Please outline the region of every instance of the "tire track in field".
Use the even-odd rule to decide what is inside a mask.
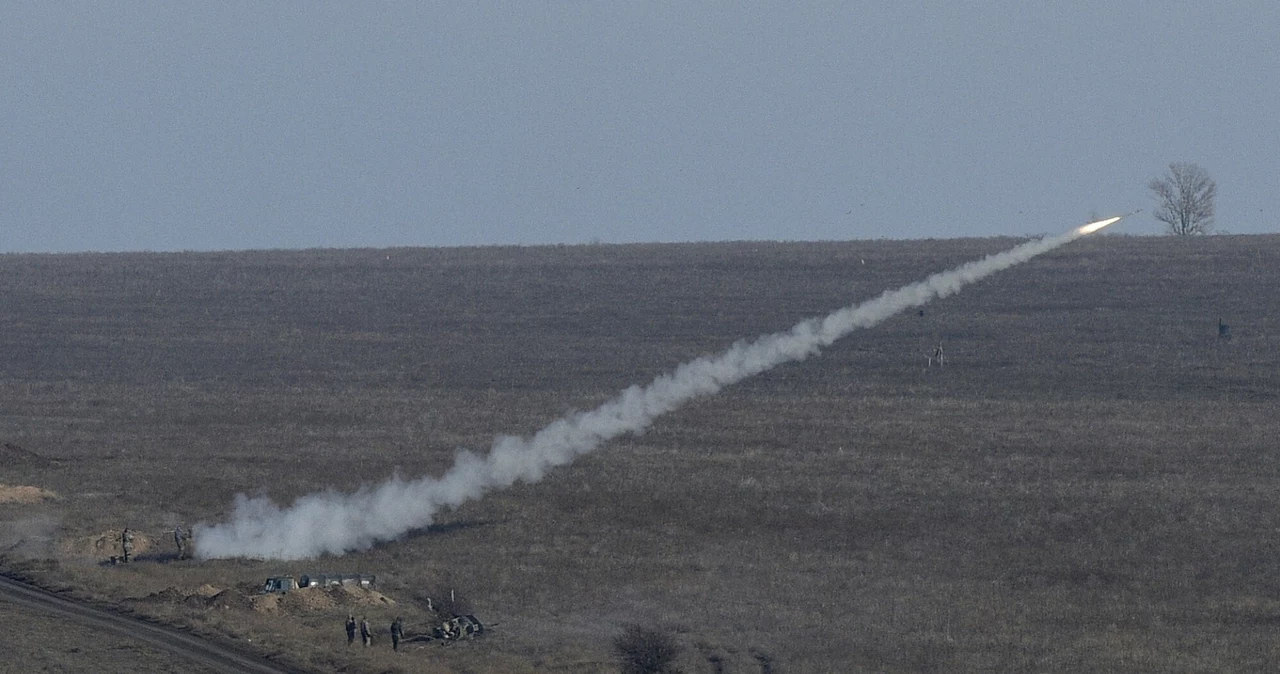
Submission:
[[[165,627],[89,605],[7,577],[0,574],[0,601],[41,612],[113,635],[124,637],[142,642],[151,647],[218,671],[239,674],[302,674],[302,671],[271,662],[259,656],[246,654],[174,628]]]

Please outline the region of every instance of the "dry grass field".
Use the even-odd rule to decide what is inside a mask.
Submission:
[[[690,360],[1019,243],[1000,239],[207,253],[0,256],[0,485],[46,489],[57,497],[0,502],[0,552],[6,569],[264,652],[306,669],[353,672],[616,672],[610,640],[632,622],[676,635],[685,672],[1216,672],[1268,670],[1280,657],[1280,236],[1218,236],[1197,239],[1096,237],[1078,241],[873,329],[856,332],[817,357],[777,368],[658,420],[648,432],[616,441],[535,483],[492,495],[445,514],[434,526],[362,553],[305,562],[175,560],[165,532],[178,523],[223,520],[236,493],[267,494],[282,502],[321,489],[354,490],[390,476],[442,473],[458,448],[485,449],[497,433],[528,434],[572,410],[587,409]],[[400,614],[413,634],[438,617],[451,589],[459,607],[497,626],[471,643],[390,650],[382,633],[374,649],[347,649],[341,626],[348,611],[366,614],[380,631]],[[317,571],[374,573],[389,603],[342,597],[270,607],[250,595],[266,576]],[[127,525],[155,543],[128,566],[100,565],[111,552],[96,541]],[[926,369],[926,356],[941,339],[947,365]],[[1219,316],[1232,325],[1232,341],[1217,338]],[[95,659],[128,667],[126,654]]]

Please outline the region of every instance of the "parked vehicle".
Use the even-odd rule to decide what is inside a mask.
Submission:
[[[376,584],[376,576],[363,574],[318,574],[316,575],[303,575],[296,579],[292,576],[271,577],[266,580],[261,590],[262,594],[281,593],[305,588],[335,586],[357,586],[365,588],[373,588]]]

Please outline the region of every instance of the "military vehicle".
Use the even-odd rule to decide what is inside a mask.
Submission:
[[[376,576],[363,574],[322,574],[318,575],[304,575],[299,578],[299,586],[304,587],[331,586],[337,585],[356,586],[371,589],[376,585]]]
[[[484,625],[473,615],[463,615],[444,622],[433,630],[433,636],[438,639],[450,641],[473,637],[486,631]]]
[[[294,590],[299,589],[299,583],[291,576],[285,576],[281,577],[269,577],[265,582],[260,592],[261,594],[282,593]]]
[[[281,593],[304,588],[335,586],[357,586],[365,588],[373,588],[376,584],[376,576],[361,574],[319,574],[317,575],[303,575],[296,579],[292,576],[271,577],[266,580],[261,590],[262,594]]]

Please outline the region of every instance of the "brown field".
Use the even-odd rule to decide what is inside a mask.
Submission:
[[[166,532],[176,524],[223,520],[236,493],[264,493],[282,501],[325,488],[353,490],[392,475],[439,474],[459,447],[484,449],[497,433],[529,434],[571,410],[588,409],[685,361],[1017,244],[1010,239],[152,254],[0,255],[0,483],[47,489],[59,497],[0,503],[0,550],[4,568],[323,672],[616,672],[609,642],[629,622],[676,634],[685,672],[1264,671],[1280,659],[1280,413],[1280,236],[1219,236],[1197,239],[1096,237],[1076,242],[878,327],[855,333],[817,357],[775,369],[662,418],[645,434],[616,441],[535,483],[492,495],[444,515],[434,526],[365,552],[310,562],[176,561]],[[318,571],[375,573],[388,603],[362,596],[298,599],[267,607],[251,593],[269,575]],[[475,642],[390,652],[384,630],[396,614],[421,632],[452,589],[460,607],[498,626]],[[131,566],[102,566],[120,527],[136,528],[149,546]],[[349,611],[366,614],[382,633],[374,650],[347,649],[341,623]],[[130,661],[97,644],[93,663],[103,671]],[[948,352],[945,368],[925,368],[925,356],[940,339]],[[1219,316],[1232,325],[1234,340],[1217,339]]]

